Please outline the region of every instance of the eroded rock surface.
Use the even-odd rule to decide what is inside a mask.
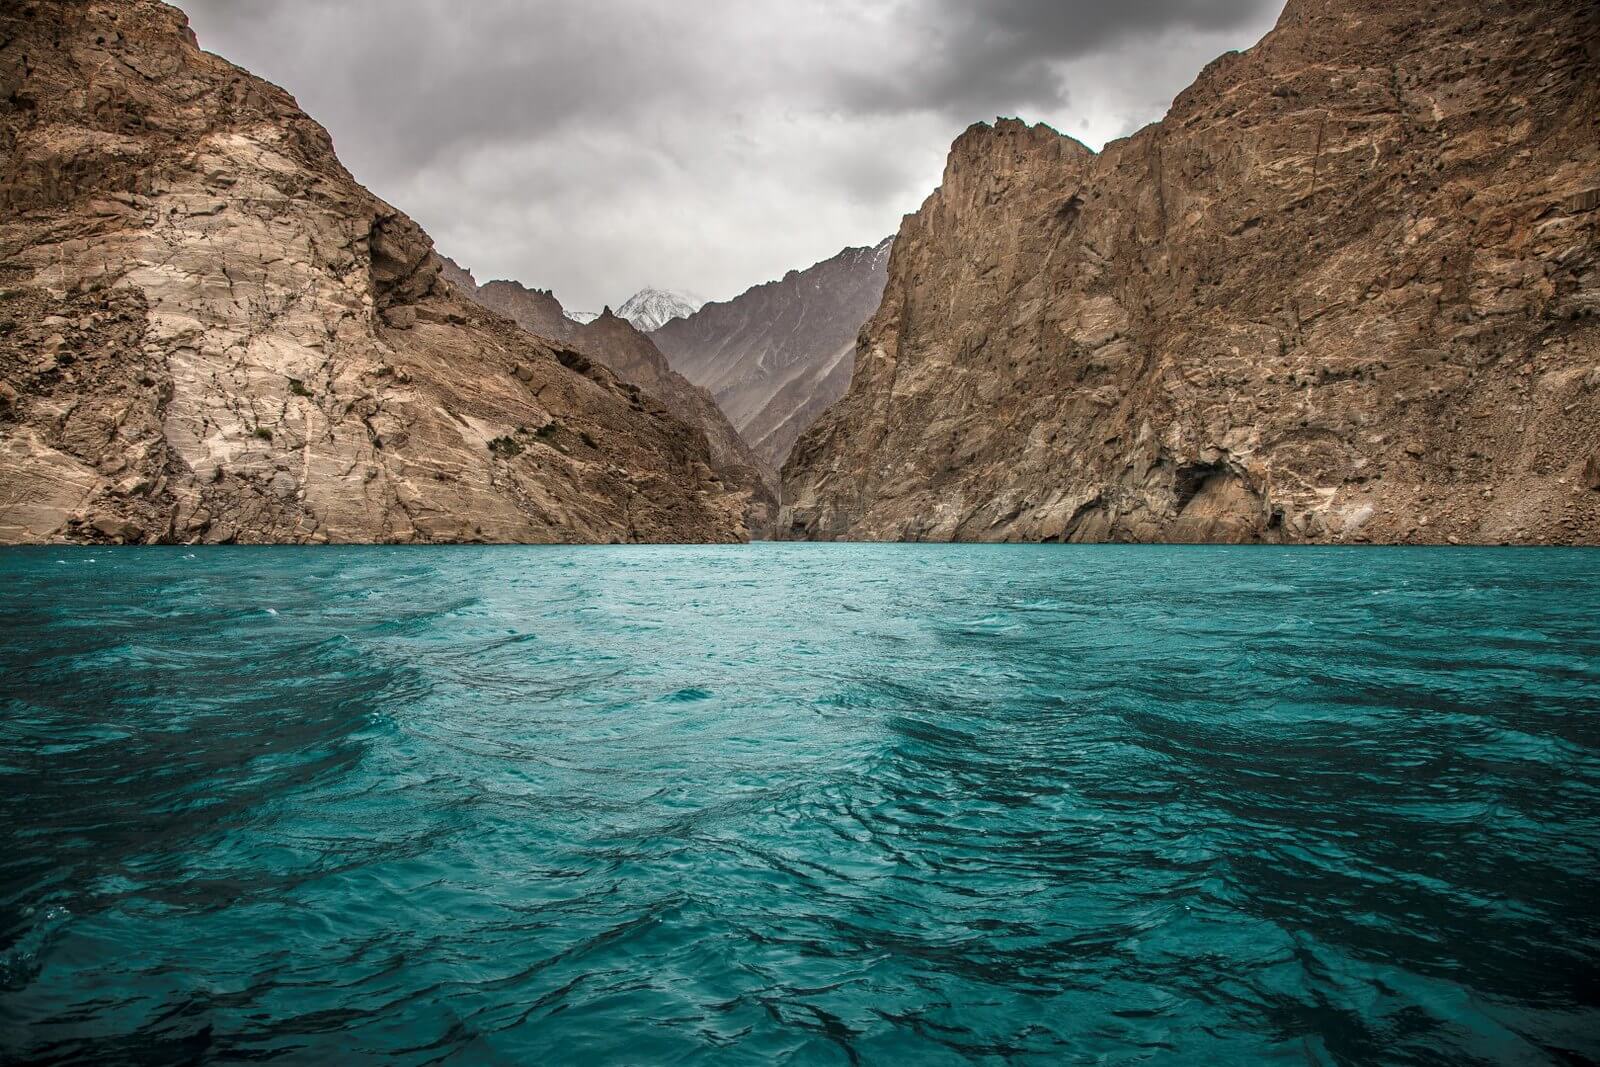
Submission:
[[[752,535],[761,536],[769,531],[777,513],[777,469],[757,456],[736,431],[710,394],[676,372],[650,338],[609,308],[588,323],[571,319],[551,291],[529,288],[515,281],[495,280],[479,286],[470,271],[445,258],[443,275],[466,295],[537,335],[554,338],[603,364],[624,380],[649,393],[651,406],[670,413],[704,433],[709,450],[711,471],[723,484],[747,494],[746,523]]]
[[[327,134],[281,90],[199,49],[180,11],[151,0],[30,0],[0,9],[0,541],[729,541],[745,535],[746,494],[716,478],[704,437],[559,338],[540,340],[472,303],[443,281],[430,240],[407,217],[358,186],[338,162]]]
[[[1566,0],[1530,5],[1457,0],[1291,0],[1274,31],[1252,50],[1215,60],[1161,121],[1095,154],[1067,137],[1011,120],[971,129],[955,143],[942,184],[897,236],[883,304],[863,333],[850,390],[799,443],[785,468],[784,533],[792,538],[1593,543],[1600,539],[1600,256],[1600,6]]]
[[[802,271],[790,271],[783,279],[753,287],[731,301],[707,304],[692,316],[671,321],[650,335],[677,371],[709,391],[759,457],[780,468],[797,438],[823,411],[843,395],[851,378],[855,346],[862,326],[878,307],[886,280],[891,238],[871,248],[852,248]]]

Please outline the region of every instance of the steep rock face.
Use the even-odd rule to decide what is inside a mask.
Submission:
[[[536,335],[554,338],[606,366],[624,380],[646,391],[654,405],[703,432],[708,444],[711,470],[722,484],[747,494],[746,523],[753,536],[768,533],[777,511],[775,467],[759,459],[738,435],[710,395],[674,371],[652,341],[626,320],[608,310],[587,324],[571,319],[551,291],[528,288],[515,281],[497,280],[479,286],[470,272],[445,259],[443,275],[463,293]]]
[[[1536,6],[1457,0],[1294,0],[1258,47],[1214,61],[1160,122],[1095,154],[1053,131],[1012,121],[971,129],[955,143],[943,183],[898,235],[883,304],[864,332],[849,393],[800,441],[785,469],[785,535],[820,538],[1197,541],[1594,542],[1600,539],[1600,495],[1591,486],[1600,428],[1600,261],[1596,261],[1600,200],[1600,7],[1566,0]]]
[[[416,224],[360,187],[338,163],[327,135],[281,90],[199,49],[181,12],[151,0],[30,0],[0,8],[0,483],[0,541],[505,541],[732,540],[742,535],[742,496],[711,477],[703,438],[678,420],[651,410],[635,389],[565,346],[535,338],[468,302],[438,278],[441,264]]]
[[[703,430],[710,449],[712,471],[726,484],[748,494],[751,503],[747,523],[754,536],[766,536],[777,516],[777,469],[759,458],[734,429],[709,392],[693,384],[673,370],[655,344],[631,323],[608,309],[592,322],[580,325],[576,348],[592,353],[625,380],[636,384],[678,418]]]
[[[781,466],[799,434],[843,394],[850,381],[855,345],[862,326],[878,307],[886,279],[891,237],[872,248],[851,248],[804,271],[791,271],[781,280],[757,286],[728,302],[707,304],[692,316],[670,322],[650,335],[674,367],[689,380],[709,390],[756,454],[775,466]]]
[[[559,301],[550,290],[531,289],[511,280],[496,280],[480,285],[469,269],[462,267],[449,257],[441,257],[441,275],[462,293],[480,305],[515,322],[524,329],[539,336],[571,344],[580,336],[581,324],[567,316]]]

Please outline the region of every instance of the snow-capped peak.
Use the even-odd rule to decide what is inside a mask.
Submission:
[[[572,321],[585,325],[592,322],[600,317],[600,313],[585,311],[578,311],[564,310],[565,316]]]
[[[650,288],[646,288],[639,291],[618,309],[617,315],[627,320],[642,332],[648,333],[660,328],[673,319],[690,317],[705,304],[705,300],[688,293]]]

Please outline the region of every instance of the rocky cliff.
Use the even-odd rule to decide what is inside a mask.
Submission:
[[[503,541],[732,540],[742,536],[745,494],[715,478],[704,437],[560,339],[539,340],[470,302],[442,281],[430,241],[410,220],[360,187],[336,160],[329,137],[281,90],[199,49],[181,13],[153,0],[27,0],[0,10],[0,541]]]
[[[574,344],[580,336],[583,324],[568,317],[559,301],[550,290],[532,289],[512,280],[496,280],[480,285],[471,270],[460,265],[450,258],[441,256],[441,276],[461,293],[480,305],[516,323],[528,332],[568,344]]]
[[[895,243],[883,305],[864,331],[849,392],[799,443],[785,469],[785,531],[790,537],[1003,540],[1498,542],[1600,542],[1600,6],[1569,0],[1530,4],[1458,0],[1291,0],[1275,29],[1253,50],[1216,59],[1159,122],[1096,153],[1046,128],[1007,121],[971,129],[954,144],[942,185],[904,225]]]
[[[756,286],[730,301],[708,304],[691,316],[670,322],[650,335],[677,371],[710,392],[758,456],[780,467],[800,433],[845,392],[850,380],[857,334],[878,306],[885,285],[891,238],[872,248],[851,248],[804,271],[790,271],[783,279]]]
[[[443,275],[464,294],[536,335],[554,338],[606,366],[624,380],[642,389],[666,411],[704,433],[708,445],[711,469],[722,483],[747,494],[746,521],[751,533],[759,537],[769,531],[777,510],[777,468],[757,457],[732,426],[710,394],[674,371],[656,345],[632,324],[609,309],[587,324],[570,318],[551,291],[528,288],[515,281],[495,280],[479,286],[470,272],[446,258]]]

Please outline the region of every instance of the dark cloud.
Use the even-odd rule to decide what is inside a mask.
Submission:
[[[846,74],[847,98],[858,107],[933,108],[956,116],[1060,109],[1068,104],[1069,88],[1062,69],[1068,62],[1132,40],[1168,40],[1176,33],[1213,34],[1259,26],[1264,15],[1282,5],[1269,0],[910,0],[899,8],[904,31],[919,44],[920,61],[895,69]]]
[[[649,283],[727,297],[757,282],[891,232],[936,184],[950,140],[970,122],[1005,114],[1046,121],[1094,146],[1158,117],[1172,97],[1220,50],[1249,45],[1270,26],[1277,0],[432,0],[177,0],[189,13],[203,45],[288,88],[332,133],[344,161],[358,178],[426,225],[442,249],[486,276],[511,276],[555,290],[570,307],[597,308]]]
[[[1064,0],[988,0],[980,5],[970,0],[932,0],[938,24],[951,27],[950,39],[977,45],[984,58],[1071,59],[1095,52],[1128,37],[1159,35],[1167,31],[1215,32],[1247,27],[1269,7],[1277,8],[1266,0]]]

